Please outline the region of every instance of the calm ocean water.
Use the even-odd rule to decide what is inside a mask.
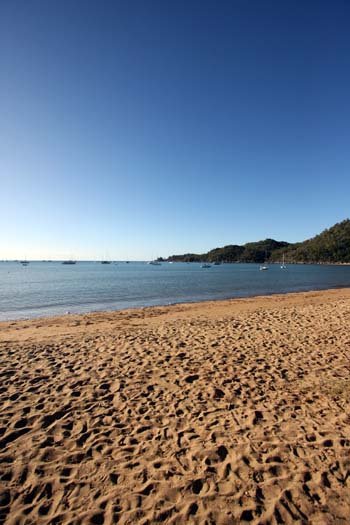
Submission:
[[[75,265],[63,265],[57,262],[46,263],[40,262],[32,262],[26,267],[14,262],[0,262],[0,320],[6,320],[63,314],[67,312],[78,313],[102,310],[110,310],[185,302],[239,297],[350,286],[350,266],[288,265],[287,270],[281,270],[279,265],[270,265],[269,271],[259,271],[259,266],[254,264],[227,264],[204,269],[197,263],[164,263],[160,266],[152,266],[142,262],[136,262],[105,265],[93,262],[79,262]]]

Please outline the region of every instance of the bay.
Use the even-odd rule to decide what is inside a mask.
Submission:
[[[60,262],[30,262],[26,267],[17,262],[0,262],[0,320],[9,320],[75,313],[84,313],[94,311],[111,310],[198,301],[313,290],[318,290],[341,287],[350,287],[350,266],[320,265],[287,265],[287,270],[282,270],[278,264],[270,265],[268,271],[259,271],[259,264],[224,264],[205,269],[199,263],[163,263],[159,266],[154,266],[141,262],[102,264],[98,262],[78,262],[74,265],[64,265]]]

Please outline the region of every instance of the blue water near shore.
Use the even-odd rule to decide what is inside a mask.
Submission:
[[[6,320],[65,314],[68,310],[71,314],[103,310],[110,310],[187,302],[271,294],[342,287],[350,287],[350,266],[300,265],[288,265],[287,270],[282,270],[279,265],[270,265],[269,271],[259,271],[259,264],[225,264],[205,269],[196,263],[164,263],[160,266],[152,266],[142,262],[135,262],[104,265],[96,262],[79,262],[75,265],[63,265],[58,262],[32,262],[26,267],[14,262],[0,262],[0,320]]]

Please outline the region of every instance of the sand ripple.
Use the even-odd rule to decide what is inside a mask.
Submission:
[[[223,525],[240,523],[271,524],[309,523],[314,524],[349,523],[350,509],[350,338],[348,329],[350,318],[350,291],[335,292],[271,298],[182,307],[150,309],[120,314],[99,314],[51,321],[3,324],[1,333],[0,434],[0,522],[8,524],[192,524]]]

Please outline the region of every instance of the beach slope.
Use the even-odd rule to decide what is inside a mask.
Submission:
[[[7,524],[192,524],[225,525],[242,523],[265,524],[309,523],[314,524],[348,524],[350,519],[350,289],[337,290],[172,306],[5,323],[0,323],[0,486],[0,522]]]

